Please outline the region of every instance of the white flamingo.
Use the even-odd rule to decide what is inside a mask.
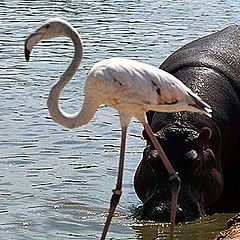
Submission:
[[[71,24],[62,19],[55,18],[49,20],[45,23],[26,39],[25,46],[25,57],[28,62],[30,53],[34,46],[43,39],[49,39],[61,36],[69,37],[73,42],[75,49],[74,57],[70,65],[67,69],[61,76],[59,81],[51,88],[48,100],[48,109],[53,120],[57,123],[67,128],[76,128],[88,123],[101,104],[105,104],[116,109],[119,113],[122,132],[118,174],[116,187],[113,191],[110,206],[109,213],[103,230],[101,239],[105,239],[112,217],[120,198],[122,191],[122,182],[127,128],[132,117],[137,118],[142,124],[149,136],[153,144],[158,151],[161,158],[172,180],[175,184],[172,191],[171,224],[170,239],[173,239],[174,227],[177,204],[178,194],[180,186],[180,180],[155,137],[146,119],[146,112],[150,110],[161,112],[191,111],[205,114],[211,117],[211,108],[179,80],[170,74],[156,67],[136,61],[123,58],[114,58],[101,61],[94,65],[88,75],[85,86],[85,96],[82,108],[76,114],[69,114],[62,111],[59,105],[59,96],[62,90],[71,79],[77,70],[82,59],[82,43],[78,32],[73,28]]]

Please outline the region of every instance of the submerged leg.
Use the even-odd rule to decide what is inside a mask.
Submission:
[[[123,172],[124,164],[125,148],[126,142],[127,126],[122,126],[121,148],[120,153],[119,164],[118,171],[118,175],[117,180],[116,187],[113,191],[113,194],[111,198],[110,205],[109,213],[102,233],[101,240],[104,240],[107,234],[108,229],[110,225],[114,212],[119,202],[120,197],[122,192],[122,186]]]
[[[170,185],[172,197],[171,204],[171,214],[170,221],[171,225],[170,230],[170,240],[173,240],[174,238],[174,229],[176,213],[177,208],[177,204],[178,196],[180,188],[180,178],[179,178],[177,173],[173,168],[170,162],[164,152],[162,148],[154,135],[151,128],[147,122],[145,121],[143,122],[142,122],[145,129],[152,143],[158,152],[161,159],[162,159],[163,163],[167,170],[170,176],[169,181],[170,179]]]

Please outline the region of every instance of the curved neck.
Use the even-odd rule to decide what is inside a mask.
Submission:
[[[51,116],[54,121],[59,124],[67,128],[73,128],[78,127],[85,124],[89,122],[96,111],[98,107],[93,104],[93,99],[90,98],[90,96],[85,95],[84,103],[83,104],[82,109],[78,112],[74,114],[70,114],[66,113],[60,108],[59,103],[59,98],[60,94],[63,89],[72,78],[76,72],[81,62],[82,58],[82,43],[79,35],[75,29],[68,25],[64,25],[64,29],[63,35],[68,37],[72,39],[74,46],[75,50],[73,59],[71,63],[65,72],[61,75],[60,79],[52,88],[49,95],[48,100],[48,109]]]

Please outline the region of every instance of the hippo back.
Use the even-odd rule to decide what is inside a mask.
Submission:
[[[240,72],[240,48],[239,50],[240,42],[240,26],[234,25],[226,28],[222,30],[207,36],[203,37],[192,42],[184,46],[170,56],[159,67],[173,74],[184,68],[196,66],[201,67],[206,67],[214,70],[226,77],[234,88],[238,96],[240,97],[240,78],[239,80]]]

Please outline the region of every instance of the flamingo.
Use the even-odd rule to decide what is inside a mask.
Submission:
[[[101,240],[105,239],[113,215],[122,193],[122,183],[124,163],[127,129],[132,117],[134,117],[140,121],[160,156],[170,176],[172,197],[171,218],[170,239],[174,239],[174,226],[178,195],[180,187],[180,180],[160,145],[156,139],[147,121],[146,112],[150,110],[154,111],[163,112],[191,111],[201,113],[211,117],[211,107],[203,101],[179,80],[172,75],[156,67],[143,63],[137,61],[119,57],[103,60],[95,64],[89,72],[86,80],[84,101],[81,109],[76,114],[69,114],[63,111],[59,105],[59,96],[62,90],[75,74],[81,62],[83,50],[81,38],[75,28],[68,22],[60,18],[54,18],[47,21],[42,25],[32,34],[25,40],[25,59],[29,61],[31,50],[43,39],[50,39],[61,36],[69,37],[72,41],[74,45],[74,56],[72,61],[66,71],[60,76],[60,80],[53,85],[50,92],[47,103],[49,112],[53,120],[57,123],[69,129],[76,128],[88,123],[92,118],[100,105],[104,104],[117,110],[119,114],[121,127],[121,142],[117,182],[111,198],[109,212],[102,233]]]

